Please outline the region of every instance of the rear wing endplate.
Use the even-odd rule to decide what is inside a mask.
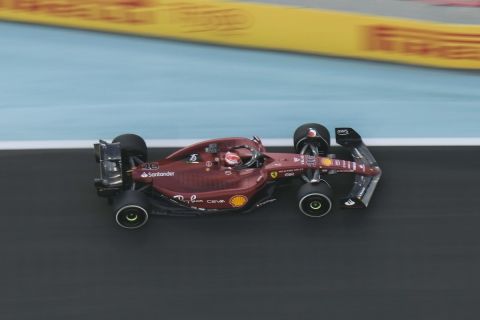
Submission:
[[[377,162],[369,150],[363,142],[359,134],[351,128],[336,128],[336,142],[340,145],[350,150],[352,156],[357,165],[361,165],[378,168],[379,173],[374,176],[365,176],[356,174],[353,186],[348,196],[341,199],[341,206],[344,208],[364,208],[368,206],[379,181],[382,173]]]
[[[95,157],[97,162],[99,165],[99,177],[94,180],[95,186],[99,195],[108,197],[113,195],[121,188],[123,183],[122,164],[122,158],[121,154],[120,143],[108,143],[100,139],[99,143],[94,144]]]

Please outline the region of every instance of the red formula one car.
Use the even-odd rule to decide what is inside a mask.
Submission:
[[[224,212],[245,212],[275,201],[274,192],[278,182],[296,178],[301,179],[305,182],[298,190],[298,202],[299,210],[308,217],[323,217],[332,210],[332,189],[324,178],[325,174],[348,172],[355,173],[354,185],[349,195],[341,200],[341,206],[348,208],[363,208],[367,206],[381,176],[381,171],[373,156],[363,143],[360,136],[351,128],[336,128],[336,142],[349,149],[355,161],[341,160],[329,153],[330,143],[330,134],[324,126],[313,123],[301,125],[294,133],[294,146],[297,153],[268,153],[259,138],[224,138],[205,141],[180,149],[164,159],[156,161],[148,161],[146,142],[138,135],[128,134],[119,136],[110,143],[101,140],[94,146],[97,161],[100,167],[100,177],[94,181],[99,196],[108,197],[113,205],[116,222],[124,228],[133,229],[143,226],[151,214],[168,215],[203,215]]]

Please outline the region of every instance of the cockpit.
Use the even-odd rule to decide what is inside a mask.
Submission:
[[[240,145],[231,148],[223,154],[223,162],[226,167],[231,167],[238,170],[242,169],[253,168],[258,168],[262,166],[264,161],[263,154],[252,146],[244,145]]]
[[[258,137],[250,138],[230,138],[218,139],[206,141],[186,147],[175,152],[166,158],[166,160],[175,160],[179,164],[183,163],[190,164],[204,164],[199,167],[206,167],[208,172],[215,169],[228,170],[230,169],[236,171],[244,169],[259,168],[263,167],[265,161],[265,157],[263,153],[265,149],[262,143]],[[199,166],[192,166],[188,165],[188,168],[196,168]]]

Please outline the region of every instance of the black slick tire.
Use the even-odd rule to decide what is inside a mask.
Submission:
[[[331,188],[328,183],[322,180],[318,183],[307,183],[301,186],[301,188],[299,189],[297,197],[299,209],[301,213],[308,217],[315,218],[320,218],[325,216],[331,212],[333,204],[332,197],[333,199],[333,192]]]
[[[137,229],[143,226],[147,222],[149,217],[150,205],[147,196],[138,191],[131,190],[127,190],[122,192],[115,197],[113,203],[113,212],[116,223],[121,227],[127,229]]]
[[[113,139],[112,143],[120,143],[120,146],[123,158],[126,158],[134,156],[137,157],[144,162],[146,162],[148,157],[148,152],[146,144],[143,138],[137,135],[133,134],[125,134],[118,136],[114,139]]]

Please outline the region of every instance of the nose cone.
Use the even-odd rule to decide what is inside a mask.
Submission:
[[[307,133],[307,135],[309,138],[313,138],[317,136],[318,133],[317,132],[315,129],[309,129]]]

